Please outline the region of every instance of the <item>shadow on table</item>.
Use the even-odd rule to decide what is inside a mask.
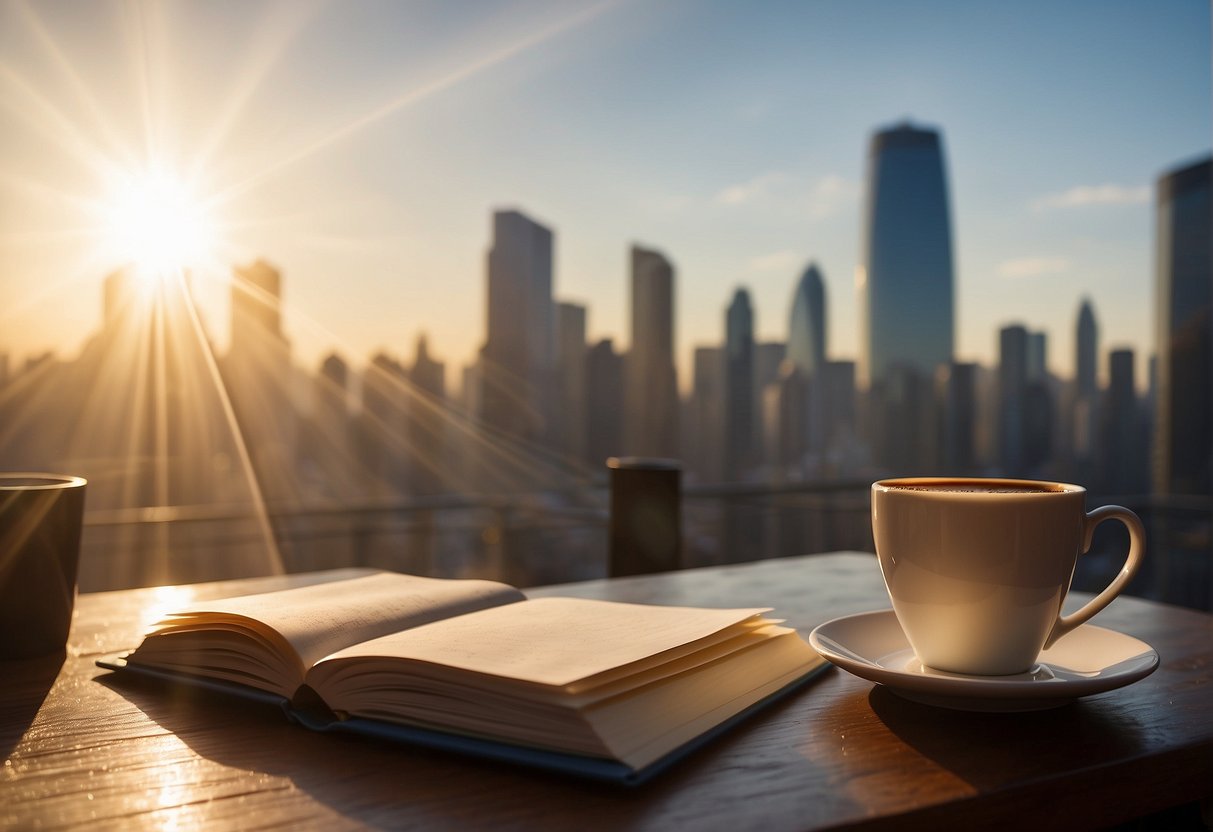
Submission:
[[[1061,828],[1071,822],[1081,828],[1108,826],[1150,811],[1148,799],[1134,804],[1144,806],[1141,811],[1118,805],[1099,806],[1086,818],[1092,777],[1098,782],[1102,764],[1129,761],[1143,753],[1147,743],[1146,730],[1130,711],[1100,702],[1076,702],[1053,710],[1023,713],[975,713],[928,706],[900,698],[881,685],[840,696],[822,711],[814,729],[837,745],[827,756],[840,765],[834,777],[849,798],[877,815],[896,815],[907,828],[940,828],[956,824],[956,812],[986,819],[988,826],[1013,828],[1034,823],[1034,813],[1047,812],[1045,828]],[[1114,786],[1103,785],[1104,794],[1117,794]]]
[[[904,700],[883,686],[875,686],[868,697],[871,708],[888,729],[912,749],[983,791],[1074,769],[1076,748],[1093,764],[1127,759],[1138,755],[1144,749],[1143,727],[1130,710],[1109,707],[1096,701],[1079,701],[1049,710],[1018,713],[980,713],[945,709]]]
[[[247,772],[259,792],[281,789],[283,784],[266,784],[265,775],[283,778],[309,798],[339,813],[376,825],[394,826],[406,815],[410,824],[446,828],[462,825],[542,826],[577,817],[594,819],[592,825],[616,826],[655,821],[678,824],[682,813],[692,810],[702,818],[704,806],[691,807],[676,798],[682,788],[706,778],[728,781],[730,767],[746,768],[745,744],[748,730],[779,730],[779,712],[795,705],[796,696],[774,704],[732,731],[684,759],[652,781],[634,789],[504,763],[348,735],[316,733],[290,723],[276,706],[117,673],[99,677],[96,681],[119,694],[155,723],[174,734],[199,756],[226,768]],[[728,801],[728,785],[708,801]],[[207,776],[199,770],[200,783]]]
[[[953,711],[907,701],[879,685],[869,693],[870,707],[883,724],[905,744],[983,793],[1003,792],[1007,799],[993,803],[1018,806],[1016,817],[1043,807],[1021,807],[1013,796],[1017,787],[1063,773],[1070,776],[1068,783],[1056,786],[1060,792],[1090,793],[1101,789],[1102,797],[1089,799],[1077,812],[1071,806],[1069,822],[1074,825],[1096,825],[1118,830],[1208,830],[1199,802],[1170,806],[1162,787],[1156,790],[1120,765],[1146,754],[1149,728],[1135,716],[1135,708],[1123,698],[1091,698],[1046,711],[1006,714]],[[1052,807],[1053,820],[1064,816],[1059,807]],[[1080,748],[1082,763],[1076,762],[1075,753]]]
[[[58,676],[66,658],[65,650],[55,654],[41,658],[0,661],[0,679],[6,687],[5,698],[12,702],[4,710],[3,717],[0,721],[0,756],[7,760],[35,719]]]

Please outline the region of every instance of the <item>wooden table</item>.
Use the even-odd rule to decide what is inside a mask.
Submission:
[[[936,709],[903,701],[888,691],[834,668],[796,695],[757,716],[644,787],[631,790],[361,739],[319,735],[288,724],[271,708],[201,694],[174,698],[145,683],[123,681],[94,666],[94,657],[137,644],[144,622],[164,608],[194,598],[217,597],[348,576],[346,571],[81,595],[67,657],[0,663],[0,828],[115,827],[461,828],[465,827],[750,829],[775,830],[877,825],[954,828],[1016,826],[1067,829],[1103,826],[1209,796],[1213,787],[1213,616],[1132,598],[1119,598],[1097,621],[1143,639],[1159,650],[1162,665],[1152,676],[1127,688],[1091,697],[1054,711],[1030,714],[973,714]],[[674,604],[773,607],[804,633],[830,617],[888,606],[873,555],[839,553],[542,588],[532,592]]]

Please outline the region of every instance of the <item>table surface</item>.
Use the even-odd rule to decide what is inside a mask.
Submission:
[[[172,696],[155,686],[109,674],[92,664],[97,656],[135,646],[148,620],[182,602],[348,577],[343,571],[81,595],[66,656],[0,663],[0,828],[282,827],[298,828],[437,827],[764,829],[965,825],[1007,826],[1030,821],[1038,829],[1103,826],[1208,796],[1213,788],[1213,616],[1124,596],[1098,617],[1101,625],[1132,634],[1157,648],[1162,661],[1155,674],[1127,688],[1097,695],[1049,712],[977,715],[915,704],[835,668],[793,696],[754,717],[641,788],[629,789],[359,738],[321,735],[291,725],[269,707],[202,693]],[[873,555],[836,553],[528,590],[530,595],[569,595],[651,603],[718,606],[771,606],[804,634],[831,617],[889,606]]]

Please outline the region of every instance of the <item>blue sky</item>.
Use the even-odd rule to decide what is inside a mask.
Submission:
[[[97,220],[81,203],[105,204],[105,179],[73,149],[65,123],[113,157],[129,154],[136,165],[149,148],[183,168],[216,136],[198,181],[200,191],[232,195],[214,210],[225,231],[213,274],[197,278],[211,328],[223,334],[225,262],[263,256],[283,269],[289,331],[299,359],[309,366],[334,347],[358,365],[378,347],[410,359],[415,334],[426,329],[453,382],[484,336],[484,260],[492,207],[516,206],[556,229],[556,296],[589,304],[590,335],[627,341],[627,247],[635,241],[662,249],[677,266],[677,344],[683,374],[693,346],[721,340],[725,306],[739,284],[751,289],[761,338],[784,338],[794,280],[810,258],[821,264],[828,288],[830,352],[853,358],[859,330],[852,277],[860,255],[863,163],[870,131],[907,117],[943,130],[950,179],[957,269],[958,357],[993,362],[998,326],[1015,320],[1050,333],[1050,367],[1066,376],[1072,371],[1073,325],[1083,294],[1094,299],[1103,349],[1123,344],[1148,352],[1152,335],[1153,187],[1159,172],[1210,150],[1210,16],[1207,2],[929,3],[857,2],[740,3],[687,1],[646,3],[181,3],[167,6],[43,3],[0,6],[0,350],[72,349],[97,322],[100,279],[119,257],[99,236],[60,234]]]

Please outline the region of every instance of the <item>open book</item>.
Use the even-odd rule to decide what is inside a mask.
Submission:
[[[101,665],[270,694],[311,727],[345,726],[349,730],[481,752],[627,781],[790,686],[825,664],[796,632],[764,617],[764,609],[707,609],[641,605],[572,598],[527,599],[517,589],[490,581],[433,579],[384,572],[341,581],[192,605],[159,621],[133,653]],[[575,758],[589,765],[566,765]]]

